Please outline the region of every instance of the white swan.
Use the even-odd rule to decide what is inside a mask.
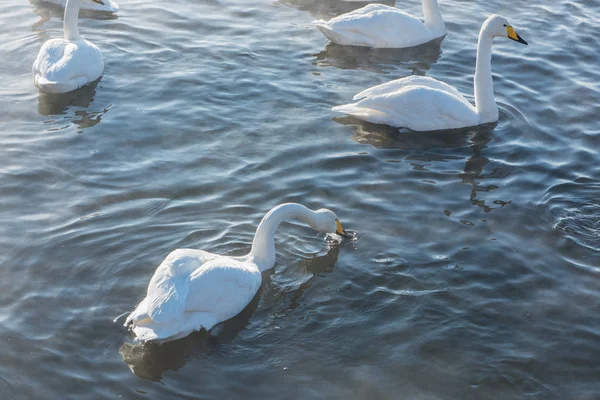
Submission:
[[[146,296],[124,322],[126,327],[130,324],[135,335],[142,341],[155,340],[163,341],[175,339],[186,336],[192,332],[203,328],[208,331],[216,324],[234,317],[246,307],[258,291],[262,281],[261,272],[273,268],[275,261],[274,235],[278,227],[283,221],[294,218],[298,218],[306,222],[314,229],[321,232],[346,235],[339,220],[332,211],[325,209],[313,211],[299,204],[287,203],[275,207],[264,216],[257,229],[250,253],[241,257],[229,257],[192,249],[179,249],[172,251],[159,266],[150,281]]]
[[[103,74],[104,64],[101,52],[94,44],[85,40],[80,36],[77,25],[80,6],[80,1],[92,1],[100,4],[104,4],[102,0],[67,0],[65,9],[63,26],[64,32],[64,39],[53,39],[44,43],[33,65],[34,84],[41,90],[48,93],[64,93],[74,90],[99,78]]]
[[[363,99],[355,103],[333,107],[332,111],[344,113],[365,121],[418,131],[426,131],[461,128],[498,121],[498,109],[494,97],[491,67],[491,52],[494,36],[507,37],[520,43],[527,44],[516,32],[504,17],[493,15],[484,22],[479,35],[477,53],[476,70],[474,79],[475,107],[468,101],[453,87],[443,82],[428,77],[412,76],[396,80],[367,89],[354,96],[354,100]]]
[[[437,0],[422,0],[424,23],[417,18],[397,8],[380,4],[371,4],[357,10],[335,17],[329,21],[317,20],[312,23],[332,42],[343,45],[363,46],[377,48],[402,48],[414,46],[425,43],[437,38],[442,37],[445,33],[445,25],[440,13]]]
[[[81,5],[81,9],[85,10],[98,11],[112,13],[118,13],[120,6],[113,0],[103,0],[104,4],[96,3],[88,3],[86,2]],[[66,0],[42,0],[42,2],[49,3],[64,7],[66,6]]]

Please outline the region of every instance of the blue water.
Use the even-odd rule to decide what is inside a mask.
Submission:
[[[310,23],[315,18],[329,18],[364,4],[332,0],[221,0],[152,2],[122,0],[118,17],[83,12],[80,21],[81,35],[101,47],[107,68],[99,84],[62,96],[41,96],[32,84],[31,66],[42,43],[62,33],[61,9],[11,0],[0,3],[0,110],[0,399],[198,398],[351,399],[598,399],[600,391],[600,132],[597,121],[600,114],[600,3],[591,0],[554,2],[439,0],[449,33],[443,40],[406,50],[377,50],[332,46]],[[248,252],[257,223],[272,206],[289,201],[333,209],[358,239],[337,245],[299,223],[285,224],[277,233],[278,259],[253,302],[214,339],[201,332],[162,346],[140,346],[115,318],[131,309],[142,299],[153,271],[172,248],[192,247],[234,256]],[[471,97],[476,41],[481,23],[493,12],[506,16],[530,46],[496,39],[492,69],[500,112],[499,124],[445,133],[409,133],[332,114],[330,107],[345,103],[363,88],[415,73],[444,80]],[[397,4],[414,15],[422,15],[420,2],[406,0]]]

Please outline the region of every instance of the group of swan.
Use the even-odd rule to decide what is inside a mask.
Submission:
[[[125,325],[130,327],[141,341],[167,341],[185,336],[193,331],[203,329],[210,330],[217,324],[233,317],[245,308],[258,291],[262,281],[261,272],[272,268],[275,262],[274,234],[279,225],[287,219],[300,218],[318,232],[346,235],[339,220],[332,211],[324,209],[313,211],[299,204],[289,203],[274,207],[259,223],[249,255],[239,257],[229,257],[191,249],[178,249],[170,253],[156,270],[149,284],[146,296],[126,319]],[[454,87],[432,78],[417,76],[406,77],[364,90],[354,97],[355,103],[334,107],[332,111],[339,111],[366,121],[421,131],[460,128],[498,121],[498,109],[494,98],[491,68],[491,50],[494,37],[505,37],[527,45],[504,17],[493,15],[484,22],[479,34],[475,78],[475,106],[466,100]],[[314,21],[315,26],[332,41],[344,45],[400,48],[418,45],[443,36],[446,30],[436,0],[422,0],[424,17],[424,22],[394,7],[382,5],[370,5],[326,21]],[[99,49],[79,35],[77,24],[80,1],[89,1],[105,6],[104,0],[66,0],[64,20],[64,39],[52,39],[43,45],[33,66],[34,82],[42,91],[54,93],[68,92],[94,81],[102,75],[104,64]],[[113,7],[119,7],[110,0],[105,0]]]
[[[445,83],[429,77],[411,76],[389,82],[367,89],[354,96],[355,103],[333,107],[333,111],[344,113],[365,121],[418,131],[426,131],[463,128],[498,121],[498,109],[494,96],[491,63],[492,46],[494,37],[506,37],[520,43],[527,44],[516,32],[504,17],[493,15],[486,20],[482,26],[478,40],[476,66],[474,83],[475,105],[471,104],[457,89]]]
[[[471,104],[457,89],[445,83],[429,77],[413,76],[402,78],[367,89],[354,96],[355,103],[333,107],[331,111],[344,113],[364,121],[417,131],[427,131],[462,128],[498,121],[498,109],[494,96],[491,66],[491,52],[494,37],[506,37],[526,45],[528,43],[518,35],[506,18],[493,14],[482,25],[478,40],[475,79],[474,83],[475,105]],[[443,36],[445,32],[445,25],[440,12],[437,0],[422,0],[424,22],[409,14],[390,6],[373,4],[339,16],[327,21],[319,20],[312,22],[329,40],[337,44],[363,46],[378,48],[402,48],[422,44]]]

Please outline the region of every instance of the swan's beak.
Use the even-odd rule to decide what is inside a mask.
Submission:
[[[508,37],[513,40],[523,44],[528,45],[528,44],[525,40],[521,38],[517,32],[516,32],[512,26],[507,26],[507,29]]]
[[[336,233],[342,236],[347,236],[346,232],[345,231],[342,226],[341,221],[340,223],[339,219],[336,219]]]
[[[106,5],[105,4],[102,0],[92,0],[94,2],[102,5]]]

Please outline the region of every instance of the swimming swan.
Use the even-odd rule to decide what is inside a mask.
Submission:
[[[498,121],[498,108],[495,102],[491,69],[491,52],[494,36],[505,37],[526,45],[526,41],[522,39],[504,17],[493,15],[484,22],[479,35],[477,52],[476,69],[474,80],[475,106],[470,103],[453,87],[445,83],[428,77],[412,76],[396,80],[367,89],[354,96],[355,103],[333,107],[332,111],[344,113],[365,121],[418,131],[425,131],[460,128]]]
[[[91,3],[85,2],[81,5],[81,9],[85,10],[98,11],[112,13],[117,13],[119,10],[119,5],[115,1],[111,0],[103,0],[104,4],[96,3]],[[65,7],[66,3],[66,0],[42,0],[43,2],[48,3],[55,4],[59,6]]]
[[[33,65],[34,84],[41,90],[48,93],[64,93],[72,91],[99,78],[103,74],[104,64],[101,52],[95,45],[80,36],[77,25],[80,6],[80,1],[92,1],[99,4],[104,4],[102,0],[67,0],[65,9],[63,26],[64,32],[64,39],[53,39],[44,43]]]
[[[331,210],[323,209],[313,211],[299,204],[287,203],[275,207],[264,216],[257,229],[250,253],[246,256],[236,257],[223,256],[195,249],[179,249],[172,251],[159,266],[152,277],[147,290],[147,295],[125,321],[125,326],[130,325],[137,338],[142,341],[157,340],[161,341],[172,340],[186,336],[192,332],[203,328],[208,331],[216,324],[234,317],[246,307],[258,291],[262,281],[261,272],[273,268],[276,255],[274,243],[274,235],[279,225],[285,220],[298,218],[306,222],[314,229],[321,232],[345,235],[345,231],[336,215]]]
[[[424,23],[417,18],[397,8],[380,4],[371,4],[364,7],[336,17],[329,21],[319,20],[312,22],[331,42],[343,45],[363,46],[377,48],[402,48],[414,46],[425,43],[437,38],[442,37],[445,33],[445,25],[440,13],[437,0],[422,0]]]

